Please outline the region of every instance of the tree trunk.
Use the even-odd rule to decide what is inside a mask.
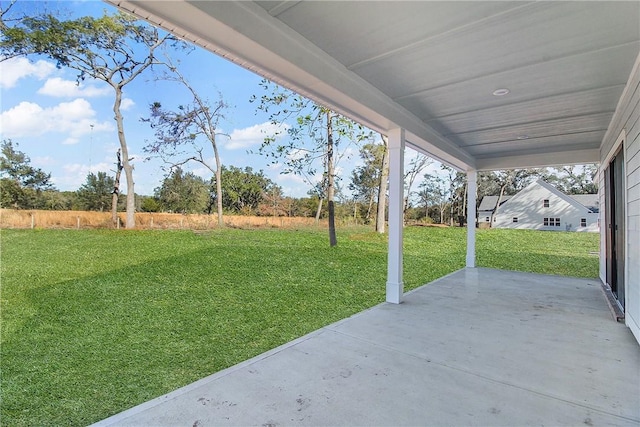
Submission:
[[[216,198],[218,222],[218,226],[222,227],[224,226],[223,215],[223,202],[222,198],[221,175],[221,166],[218,160],[216,160],[217,165],[216,166],[216,170],[215,174],[216,178]]]
[[[511,183],[513,183],[515,178],[515,170],[508,170],[504,178],[504,182],[502,183],[500,193],[497,202],[490,219],[491,221],[491,226],[493,225],[493,221],[495,216],[498,212],[501,203],[507,186]]]
[[[462,211],[460,215],[465,217],[467,222],[469,221],[469,213],[467,212],[468,198],[468,184],[465,184],[465,188],[463,200],[463,204]],[[475,224],[475,212],[474,214],[474,218],[473,219]]]
[[[121,173],[122,170],[121,153],[120,149],[118,149],[117,154],[116,173],[114,181],[114,188],[112,192],[112,203],[111,210],[112,222],[114,226],[117,226],[118,217],[117,216],[117,207],[119,196],[119,189]]]
[[[454,207],[453,200],[450,204],[450,226],[454,226],[455,223],[454,218]]]
[[[319,196],[319,200],[317,209],[315,217],[316,226],[319,222],[320,216],[323,203],[323,198]]]
[[[406,194],[403,200],[403,226],[406,226],[406,215],[408,208],[408,204],[409,198],[408,193]]]
[[[382,166],[381,174],[378,193],[378,201],[376,221],[376,231],[379,233],[385,233],[386,194],[389,172],[389,170],[388,137],[382,136],[384,147]]]
[[[213,133],[211,138],[212,148],[213,148],[216,165],[215,175],[216,179],[216,198],[218,221],[218,227],[224,227],[223,214],[223,198],[221,181],[222,171],[222,166],[220,160],[217,144],[215,142],[215,133]]]
[[[493,225],[493,220],[498,211],[500,205],[506,188],[506,184],[501,187],[501,190],[495,207],[490,218],[490,223],[492,227]]]
[[[114,87],[116,95],[113,109],[117,126],[118,137],[122,154],[122,167],[124,170],[127,183],[126,210],[126,229],[135,229],[135,196],[133,176],[133,166],[130,162],[123,124],[123,117],[120,110],[122,99],[122,89],[119,85]]]
[[[328,209],[329,219],[328,217],[329,227],[329,238],[331,247],[336,246],[337,242],[335,226],[334,186],[334,167],[333,148],[332,121],[332,114],[329,109],[327,112],[327,166],[328,182],[327,189]]]
[[[370,219],[371,219],[371,215],[374,201],[373,196],[372,194],[369,198],[369,203],[366,215],[367,224]]]

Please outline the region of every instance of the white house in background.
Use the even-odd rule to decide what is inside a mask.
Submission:
[[[485,225],[486,226],[490,226],[492,219],[494,213],[498,202],[499,196],[484,196],[481,201],[478,210],[477,219],[479,226]],[[507,195],[503,195],[500,205],[502,205],[513,196]]]
[[[599,232],[598,222],[597,195],[585,195],[579,199],[592,206],[585,206],[572,196],[567,195],[543,180],[539,179],[529,185],[498,207],[493,216],[492,228],[510,228],[560,231]]]

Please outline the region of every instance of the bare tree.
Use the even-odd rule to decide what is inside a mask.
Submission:
[[[147,153],[161,157],[172,169],[190,162],[195,162],[201,164],[214,174],[216,190],[216,204],[219,226],[224,226],[223,215],[222,170],[217,139],[220,135],[229,136],[218,131],[221,120],[225,119],[224,113],[229,108],[219,92],[217,100],[213,103],[202,97],[199,93],[174,64],[167,60],[170,65],[170,73],[166,73],[161,79],[177,82],[187,89],[191,96],[191,102],[186,105],[180,105],[174,110],[163,108],[160,102],[153,102],[150,107],[150,118],[141,120],[148,123],[155,131],[155,140],[149,143],[144,149]],[[214,165],[208,161],[204,153],[205,147],[201,144],[202,139],[206,140],[214,155]]]
[[[410,161],[404,176],[405,190],[403,213],[404,215],[409,207],[409,202],[412,192],[412,188],[415,182],[418,177],[426,167],[433,163],[433,160],[424,154],[419,153]]]

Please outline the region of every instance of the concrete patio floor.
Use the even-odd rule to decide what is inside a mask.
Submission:
[[[640,348],[628,328],[612,319],[599,281],[477,268],[461,270],[408,293],[402,305],[382,304],[173,392],[99,422],[96,426],[342,425],[477,425],[481,426],[562,425],[640,425]]]

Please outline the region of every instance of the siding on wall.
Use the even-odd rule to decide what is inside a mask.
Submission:
[[[551,191],[548,184],[537,181],[531,184],[512,197],[499,208],[492,226],[496,228],[508,228],[531,229],[558,231],[583,231],[598,232],[598,214],[592,213],[585,207],[563,195],[559,195],[557,191]],[[544,218],[561,218],[560,226],[544,225]],[[587,227],[581,227],[581,218],[587,219]],[[544,207],[543,202],[546,198],[550,201],[548,209]],[[514,217],[518,218],[518,222],[513,222]]]
[[[612,120],[604,140],[601,146],[601,171],[607,167],[608,156],[613,149],[623,129],[627,135],[624,141],[624,152],[626,184],[626,224],[627,228],[625,262],[627,270],[625,276],[625,319],[636,338],[640,343],[640,67],[640,55],[639,55],[625,91]],[[600,275],[602,279],[606,281],[605,244],[606,238],[605,227],[602,227],[601,238],[601,252]],[[601,217],[604,221],[604,211],[606,207],[604,203],[604,178],[602,172],[599,181],[600,195]]]

